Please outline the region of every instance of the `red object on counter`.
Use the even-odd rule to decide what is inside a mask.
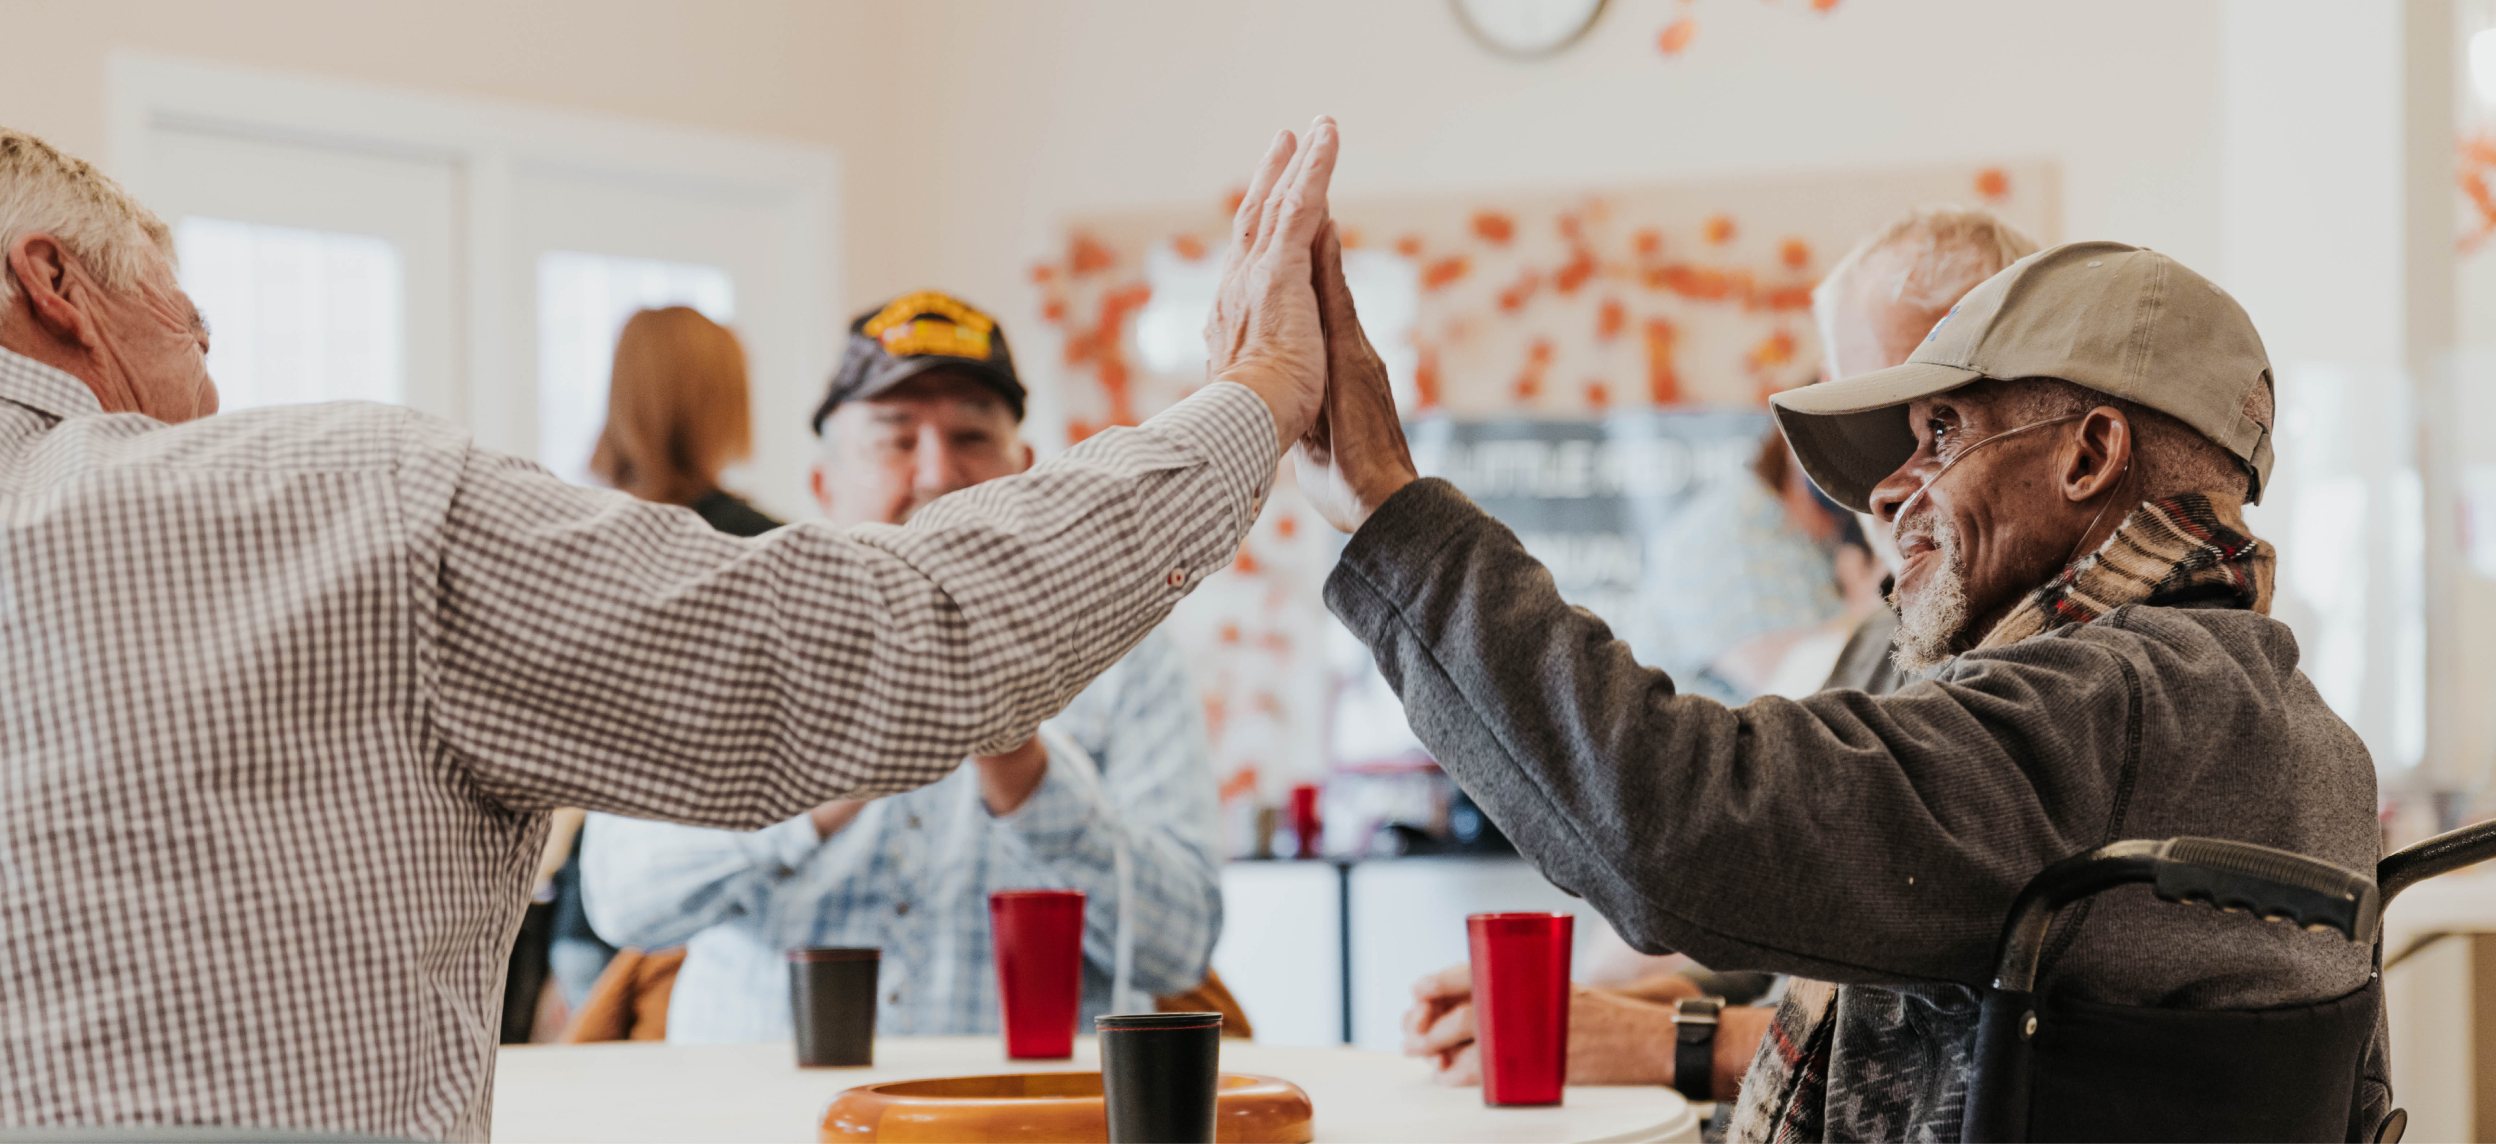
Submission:
[[[1467,919],[1482,1088],[1486,1106],[1561,1104],[1566,1072],[1573,915],[1558,913],[1471,914]]]
[[[1085,894],[1074,890],[997,891],[990,895],[992,932],[1007,1055],[1009,1059],[1065,1059],[1072,1056],[1080,1002]]]
[[[1318,800],[1320,789],[1316,784],[1303,784],[1295,785],[1290,792],[1290,807],[1291,823],[1297,840],[1295,856],[1300,859],[1314,859],[1320,857],[1319,843],[1322,835],[1322,823],[1318,811]]]

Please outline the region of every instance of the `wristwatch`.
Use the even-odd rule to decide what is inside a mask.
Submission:
[[[1712,1091],[1714,1048],[1724,1001],[1717,996],[1681,1000],[1677,1003],[1675,1021],[1674,1088],[1693,1102],[1708,1102],[1715,1099]]]

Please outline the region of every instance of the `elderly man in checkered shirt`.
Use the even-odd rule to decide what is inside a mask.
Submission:
[[[1242,201],[1209,335],[1213,384],[1142,427],[1103,433],[1045,465],[928,505],[905,528],[796,525],[753,540],[718,534],[690,511],[563,484],[535,465],[474,446],[459,429],[404,409],[362,404],[292,406],[216,416],[206,325],[176,283],[168,229],[107,178],[29,135],[0,128],[0,922],[0,1125],[227,1124],[477,1140],[488,1135],[499,993],[552,809],[566,806],[722,828],[758,829],[831,799],[899,792],[944,778],[968,755],[1008,751],[1137,643],[1202,576],[1228,562],[1269,488],[1279,454],[1312,431],[1324,396],[1326,362],[1311,275],[1335,151],[1334,126],[1321,119],[1305,147],[1280,137]]]
[[[1087,893],[1083,1015],[1152,1007],[1139,993],[1179,994],[1203,980],[1222,916],[1216,849],[1218,792],[1199,711],[1175,643],[1156,631],[1082,693],[1034,739],[1007,753],[977,757],[940,783],[872,802],[835,801],[761,832],[742,833],[593,814],[581,849],[588,916],[601,935],[622,946],[689,946],[668,1003],[667,1039],[678,1044],[788,1039],[793,1033],[786,950],[808,946],[880,947],[878,1032],[934,1035],[996,1032],[1000,1019],[987,897],[1001,888],[1077,888]],[[991,316],[945,293],[920,290],[861,313],[852,324],[847,353],[812,424],[824,444],[811,489],[833,524],[897,524],[939,497],[1029,468],[1033,452],[1019,434],[1027,396],[1002,330]]]

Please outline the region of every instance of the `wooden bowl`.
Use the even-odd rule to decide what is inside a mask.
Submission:
[[[857,1142],[1108,1142],[1101,1073],[1059,1072],[960,1077],[883,1083],[846,1089],[829,1104],[818,1137],[827,1144]],[[1223,1144],[1306,1144],[1313,1140],[1313,1105],[1305,1092],[1290,1082],[1267,1076],[1223,1072],[1218,1081],[1215,1139]]]

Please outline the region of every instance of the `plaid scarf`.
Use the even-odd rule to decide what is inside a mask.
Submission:
[[[1745,1141],[1958,1140],[1974,1041],[1977,994],[1966,986],[1844,986],[1794,977],[1744,1081],[1726,1138]],[[2065,626],[2090,622],[2124,605],[2219,605],[2269,614],[2276,556],[2270,545],[2247,534],[2239,507],[2188,494],[2139,504],[2098,549],[2029,594],[1979,641],[1978,648],[2006,646]]]

